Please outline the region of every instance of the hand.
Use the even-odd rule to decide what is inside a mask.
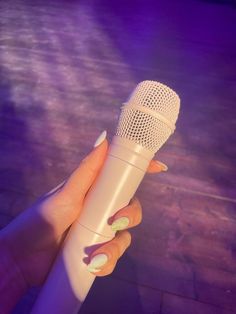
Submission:
[[[13,261],[21,274],[26,286],[28,287],[42,284],[46,278],[51,266],[71,224],[75,221],[81,211],[86,194],[96,178],[104,162],[107,152],[108,144],[106,139],[101,144],[92,151],[81,163],[64,184],[53,190],[40,199],[30,208],[25,211],[9,224],[6,228],[1,231],[0,239],[4,244],[4,248]],[[142,215],[141,206],[138,200],[134,198],[129,205],[124,208],[119,210],[110,220],[111,228],[118,231],[115,238],[100,247],[91,254],[88,270],[99,276],[103,276],[111,273],[115,266],[116,262],[130,244],[131,240],[131,235],[127,230],[119,231],[119,230],[133,227],[141,222]],[[161,163],[155,161],[151,161],[147,172],[154,173],[166,170],[166,166]]]

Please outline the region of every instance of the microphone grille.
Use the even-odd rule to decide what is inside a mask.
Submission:
[[[178,117],[180,105],[180,100],[177,94],[171,89],[165,85],[154,81],[144,81],[139,83],[132,93],[128,100],[122,108],[117,130],[116,135],[133,141],[154,152],[156,152],[166,141],[174,130],[176,121]]]

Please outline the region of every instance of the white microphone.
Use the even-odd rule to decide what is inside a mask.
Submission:
[[[122,107],[116,134],[113,138],[104,164],[97,178],[86,197],[82,211],[77,221],[75,221],[69,231],[62,248],[33,308],[32,314],[68,314],[77,313],[96,277],[87,270],[86,258],[97,246],[112,239],[115,235],[108,223],[108,219],[120,209],[126,206],[134,195],[145,174],[149,164],[154,155],[167,140],[174,131],[180,108],[180,100],[177,94],[170,88],[160,83],[153,81],[142,81],[135,89],[128,100]]]

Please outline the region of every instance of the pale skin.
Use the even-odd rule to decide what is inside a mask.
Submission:
[[[51,267],[62,242],[70,226],[76,219],[81,211],[86,194],[96,178],[103,164],[107,154],[108,144],[106,138],[100,145],[93,149],[66,181],[65,184],[49,193],[40,199],[30,208],[25,211],[14,220],[4,229],[0,233],[0,251],[7,252],[10,261],[17,270],[17,280],[22,281],[19,285],[23,291],[18,291],[10,297],[11,290],[9,292],[5,288],[6,300],[11,298],[11,305],[5,305],[5,313],[9,312],[13,306],[27,289],[32,286],[40,285],[44,282]],[[90,260],[95,256],[102,253],[107,255],[108,261],[102,266],[98,272],[94,273],[97,276],[104,276],[112,273],[118,260],[129,246],[131,242],[131,237],[130,233],[127,229],[137,226],[142,221],[142,211],[140,203],[137,198],[133,198],[128,206],[121,209],[109,220],[109,224],[121,217],[128,217],[129,223],[125,230],[118,231],[113,239],[96,249],[89,258]],[[152,159],[147,170],[148,173],[157,173],[166,170],[164,165]],[[0,270],[1,268],[1,259],[0,261]]]

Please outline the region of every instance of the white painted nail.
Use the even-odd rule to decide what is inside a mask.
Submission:
[[[116,231],[125,229],[129,224],[129,219],[126,217],[122,217],[117,219],[112,223],[111,227],[113,231]]]
[[[94,147],[96,147],[102,143],[105,139],[107,135],[107,133],[105,129],[99,136],[95,142],[94,145]]]
[[[92,272],[96,272],[100,271],[100,267],[106,264],[108,260],[108,256],[105,254],[97,254],[99,255],[95,255],[92,259],[87,267],[88,271]]]

